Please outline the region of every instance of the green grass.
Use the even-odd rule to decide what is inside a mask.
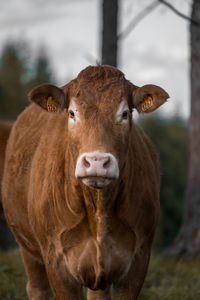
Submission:
[[[148,273],[141,293],[140,300],[200,300],[200,258],[190,259],[181,259],[177,260],[172,258],[162,258],[158,256],[152,256]]]
[[[152,256],[149,269],[139,300],[200,300],[200,258],[192,259],[183,259],[177,260],[170,258],[164,258],[157,256]],[[27,300],[26,292],[25,291],[26,277],[20,255],[18,249],[17,249],[6,252],[0,252],[0,300]]]
[[[14,250],[6,252],[0,252],[0,300],[23,300],[28,299],[26,295],[25,289],[26,281],[26,277],[23,264],[21,258],[18,248]]]

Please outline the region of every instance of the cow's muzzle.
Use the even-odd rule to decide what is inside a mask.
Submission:
[[[95,152],[84,153],[78,158],[75,171],[75,176],[78,178],[82,179],[83,183],[87,185],[88,186],[99,189],[103,188],[108,185],[111,181],[117,179],[119,175],[119,169],[117,159],[111,154],[97,151]]]

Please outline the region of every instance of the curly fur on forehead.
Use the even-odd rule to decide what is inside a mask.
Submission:
[[[108,103],[107,98],[111,106],[114,101],[116,104],[116,101],[120,102],[121,98],[125,97],[131,110],[132,106],[132,90],[137,88],[126,79],[123,73],[116,68],[112,66],[104,65],[99,65],[97,66],[89,66],[80,72],[76,78],[66,85],[62,87],[67,95],[69,100],[72,97],[76,97],[78,101],[77,104],[85,105],[86,104],[94,105],[95,101],[97,104],[103,100],[106,100],[102,102]]]
[[[105,65],[106,66],[102,66],[98,65],[100,66],[90,66],[85,69],[78,74],[77,80],[80,85],[88,84],[90,82],[98,84],[98,82],[112,83],[113,82],[123,82],[125,79],[124,74],[120,71],[114,67]]]
[[[116,103],[121,101],[121,100],[124,95],[129,103],[129,96],[128,82],[125,78],[124,74],[116,68],[112,66],[104,65],[105,66],[100,65],[96,66],[89,66],[80,72],[77,77],[64,87],[69,98],[76,97],[78,101],[76,101],[77,104],[82,106],[82,108],[87,106],[87,111],[89,106],[99,105],[101,102],[101,106],[106,105],[107,112],[109,108],[113,110],[113,104],[114,102],[116,107]],[[130,108],[131,106],[131,100],[130,101]]]

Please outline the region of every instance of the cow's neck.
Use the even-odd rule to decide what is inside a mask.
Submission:
[[[85,201],[85,206],[88,222],[93,236],[99,243],[105,237],[108,231],[110,226],[109,221],[112,217],[114,213],[116,206],[116,201],[118,193],[118,185],[114,186],[112,186],[103,190],[97,190],[85,187],[83,189],[83,193]]]

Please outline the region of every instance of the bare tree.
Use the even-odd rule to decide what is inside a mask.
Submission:
[[[102,64],[108,64],[113,66],[117,66],[117,54],[118,44],[117,46],[118,40],[117,36],[118,14],[118,0],[103,0],[102,11],[102,17],[103,21],[102,28],[103,26],[102,39],[102,58],[101,60]]]
[[[190,26],[191,40],[191,90],[191,109],[189,133],[190,143],[189,149],[190,149],[189,169],[187,189],[186,191],[184,212],[183,221],[180,231],[174,243],[166,252],[167,254],[174,255],[195,255],[200,254],[200,26],[198,25],[200,22],[200,0],[193,0],[192,13],[192,19],[196,21],[196,25],[193,21]]]
[[[101,64],[108,64],[117,67],[118,61],[118,49],[119,43],[123,39],[127,37],[132,31],[140,22],[144,18],[156,8],[160,4],[159,0],[156,0],[148,5],[137,15],[132,19],[123,32],[118,33],[118,28],[119,0],[102,0],[102,51]]]

